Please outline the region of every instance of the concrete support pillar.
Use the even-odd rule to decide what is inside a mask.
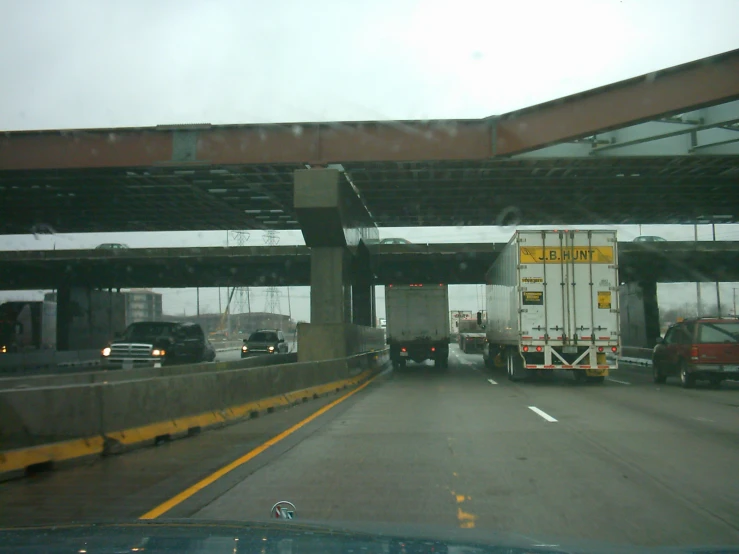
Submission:
[[[372,327],[377,327],[377,321],[376,298],[376,288],[373,284],[371,287],[371,311]]]
[[[372,293],[373,273],[370,268],[369,252],[364,245],[379,238],[378,232],[370,214],[348,178],[337,169],[316,169],[295,170],[294,207],[306,245],[311,248],[311,323],[300,325],[298,335],[298,353],[300,361],[311,361],[350,356],[376,347],[377,337],[374,329],[368,329],[373,323],[373,304]]]
[[[72,306],[72,287],[64,286],[58,288],[56,293],[57,297],[57,312],[56,335],[56,347],[57,351],[70,351],[70,341],[73,315]]]
[[[659,309],[657,295],[657,282],[641,282],[640,286],[642,290],[643,298],[644,311],[645,331],[647,347],[652,349],[660,335]]]
[[[369,326],[374,326],[372,314],[372,286],[368,283],[359,283],[355,282],[352,288],[353,314],[353,322],[358,325]]]
[[[311,323],[318,324],[350,323],[352,319],[351,312],[351,287],[348,281],[349,266],[349,255],[345,247],[312,247],[311,252]]]
[[[374,327],[373,304],[373,273],[370,262],[370,255],[366,248],[359,248],[352,261],[352,293],[353,323],[364,326]]]
[[[632,347],[651,348],[656,344],[656,340],[660,335],[659,312],[657,298],[657,286],[655,282],[643,282],[639,283],[629,283],[621,286],[619,303],[621,322],[621,336],[623,346]]]

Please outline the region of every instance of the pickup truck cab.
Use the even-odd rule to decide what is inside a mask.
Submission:
[[[243,358],[259,355],[280,354],[285,354],[289,352],[289,346],[282,331],[273,329],[264,329],[253,332],[248,339],[244,339],[242,347],[241,356]]]
[[[726,379],[739,380],[739,318],[696,318],[676,323],[669,328],[664,337],[659,340],[653,351],[653,378],[656,383],[664,383],[669,376],[678,376],[683,387],[690,388],[699,380],[709,381],[714,387],[719,387],[721,382]]]
[[[159,322],[139,322],[129,325],[126,331],[112,341],[102,352],[102,367],[108,369],[131,369],[137,367],[159,367],[166,365],[207,362],[214,361],[216,356],[215,350],[204,334],[199,324],[193,323]]]

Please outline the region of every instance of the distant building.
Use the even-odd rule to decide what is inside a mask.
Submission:
[[[149,289],[130,289],[132,290],[122,292],[125,299],[125,311],[126,325],[137,322],[144,321],[160,321],[162,318],[162,295]]]

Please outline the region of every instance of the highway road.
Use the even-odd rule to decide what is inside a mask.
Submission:
[[[648,369],[624,365],[602,385],[579,385],[566,373],[519,384],[508,381],[502,371],[484,369],[480,355],[463,354],[453,345],[449,371],[413,365],[399,372],[387,371],[331,408],[338,395],[326,397],[198,436],[0,484],[0,525],[8,525],[148,517],[264,521],[274,501],[289,500],[296,505],[298,519],[350,525],[389,524],[433,531],[436,536],[455,533],[491,536],[493,532],[524,535],[550,545],[589,540],[600,544],[663,545],[739,544],[739,386],[731,382],[718,391],[702,386],[684,391],[673,378],[665,385],[654,385]],[[286,436],[259,454],[242,459],[222,477],[200,482],[287,429]],[[329,406],[328,410],[296,428],[304,419]]]

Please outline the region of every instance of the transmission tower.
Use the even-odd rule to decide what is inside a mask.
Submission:
[[[250,294],[249,287],[237,287],[233,297],[233,308],[230,313],[237,314],[237,320],[239,323],[239,327],[242,327],[242,314],[246,313],[250,313]],[[231,231],[230,235],[234,242],[234,246],[242,247],[246,245],[250,237],[250,233],[247,231]]]
[[[271,286],[267,288],[265,302],[265,313],[279,314],[281,313],[280,304],[281,291],[276,286]],[[279,238],[275,230],[268,230],[264,232],[263,240],[267,246],[276,246],[279,242]]]

